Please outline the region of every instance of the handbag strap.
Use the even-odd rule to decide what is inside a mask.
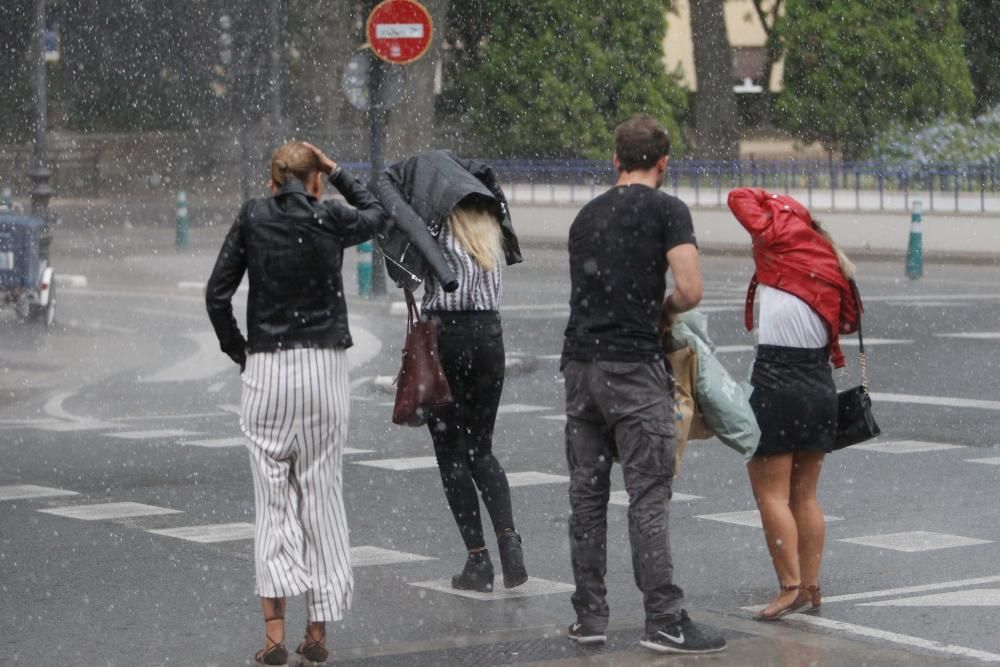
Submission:
[[[419,320],[419,315],[414,296],[411,290],[404,288],[404,292],[407,305],[408,316],[407,325],[407,333],[416,325]]]
[[[855,280],[852,277],[849,282],[851,287],[852,293],[855,300],[856,314],[858,325],[857,331],[859,342],[859,363],[861,374],[861,385],[866,395],[869,393],[869,372],[863,339],[862,324],[862,314],[860,294]]]

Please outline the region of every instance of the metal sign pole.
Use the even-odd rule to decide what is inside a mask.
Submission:
[[[32,42],[34,43],[33,55],[35,59],[35,97],[36,119],[32,169],[30,175],[33,185],[31,193],[31,209],[32,215],[41,219],[48,225],[48,204],[52,191],[49,180],[50,172],[46,165],[47,139],[47,74],[43,43],[46,19],[46,0],[36,0]]]
[[[371,53],[371,63],[369,72],[370,154],[370,170],[369,182],[374,183],[384,168],[384,151],[386,128],[386,109],[384,91],[385,65],[381,59]],[[372,286],[371,293],[374,298],[387,294],[383,255],[377,240],[372,245]]]

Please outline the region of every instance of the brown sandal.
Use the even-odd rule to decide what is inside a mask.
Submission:
[[[302,664],[308,667],[320,667],[326,664],[329,656],[329,651],[322,642],[324,640],[316,640],[307,635],[297,648],[295,652],[300,656]]]
[[[754,614],[753,619],[760,621],[774,621],[793,613],[797,613],[801,608],[803,604],[797,596],[790,604],[770,614],[764,614],[766,607]],[[801,584],[780,585],[780,590],[783,592],[797,591],[802,589]]]
[[[819,585],[804,585],[800,587],[800,592],[796,602],[801,607],[798,612],[819,612],[821,605],[821,589]]]
[[[265,647],[255,654],[256,667],[288,667],[288,652],[283,642],[275,642],[269,634],[266,634],[267,641],[273,644],[270,648]],[[284,617],[264,618],[266,624],[273,621],[284,620]]]

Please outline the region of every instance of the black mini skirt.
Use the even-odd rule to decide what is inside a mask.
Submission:
[[[829,361],[829,351],[825,348],[794,348],[759,344],[751,378],[753,389],[750,402],[761,430],[761,439],[754,456],[765,456],[791,453],[797,451],[813,451],[832,452],[835,440],[837,420],[837,392]]]

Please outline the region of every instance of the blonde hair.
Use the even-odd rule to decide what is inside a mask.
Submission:
[[[301,141],[291,141],[277,148],[272,154],[271,167],[271,178],[278,187],[283,186],[290,178],[295,178],[305,183],[314,174],[321,169],[320,161],[317,155]]]
[[[495,212],[485,207],[462,201],[449,215],[447,222],[459,243],[485,271],[490,272],[496,267],[502,253],[503,245],[501,230]]]
[[[825,228],[820,221],[813,218],[812,223],[814,228],[830,245],[836,254],[842,273],[846,279],[850,280],[854,277],[856,269],[855,265],[851,261]]]

